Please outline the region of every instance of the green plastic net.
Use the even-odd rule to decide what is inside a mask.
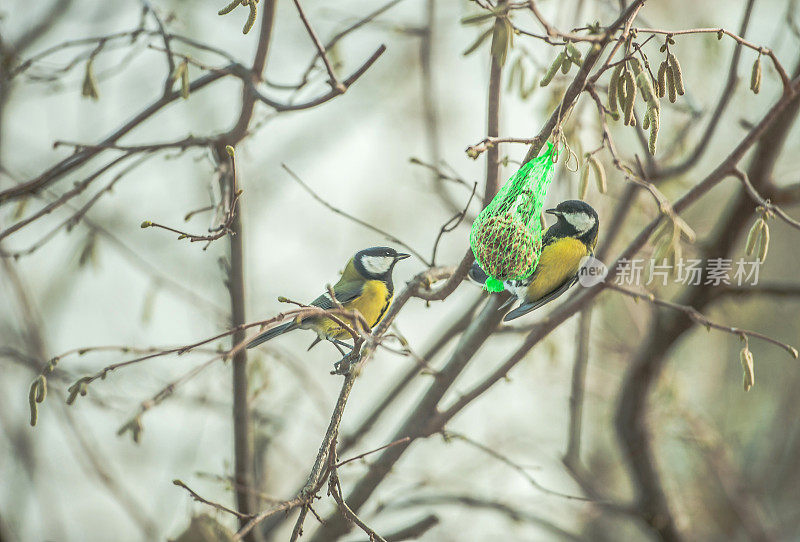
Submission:
[[[524,279],[531,275],[536,268],[541,250],[542,231],[540,219],[544,200],[553,175],[552,144],[548,143],[548,148],[542,155],[531,160],[520,168],[504,185],[473,223],[470,235],[470,244],[476,260],[489,277],[486,282],[487,290],[495,292],[503,291],[503,281]]]

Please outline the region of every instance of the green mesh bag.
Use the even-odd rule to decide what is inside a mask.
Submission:
[[[486,287],[488,291],[498,292],[503,290],[503,281],[526,279],[535,270],[541,250],[542,233],[540,220],[544,199],[553,175],[552,146],[548,141],[548,147],[544,154],[531,160],[520,168],[504,185],[473,223],[470,235],[470,245],[477,261],[488,276]]]

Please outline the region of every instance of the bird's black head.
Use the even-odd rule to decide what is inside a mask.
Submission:
[[[554,233],[560,237],[573,237],[581,240],[588,246],[593,249],[597,239],[599,220],[597,213],[590,205],[580,200],[568,200],[561,203],[554,209],[549,209],[544,212],[557,216],[557,222],[553,227]]]
[[[399,253],[394,249],[390,247],[372,247],[357,252],[354,257],[354,261],[357,271],[363,276],[369,279],[391,282],[391,275],[394,265],[400,260],[408,258],[410,254]]]

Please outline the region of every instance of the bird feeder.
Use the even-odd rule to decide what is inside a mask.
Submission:
[[[471,248],[478,263],[488,276],[486,287],[488,291],[499,292],[504,289],[503,282],[510,280],[524,280],[534,272],[541,252],[542,236],[541,214],[544,200],[553,175],[552,143],[547,142],[548,148],[542,155],[531,160],[520,168],[503,186],[488,205],[477,217],[472,226],[470,237]]]

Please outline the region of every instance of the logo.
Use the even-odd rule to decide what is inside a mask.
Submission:
[[[583,259],[581,267],[578,273],[578,282],[585,287],[591,287],[603,282],[608,274],[608,268],[599,260],[592,256],[588,256]]]

